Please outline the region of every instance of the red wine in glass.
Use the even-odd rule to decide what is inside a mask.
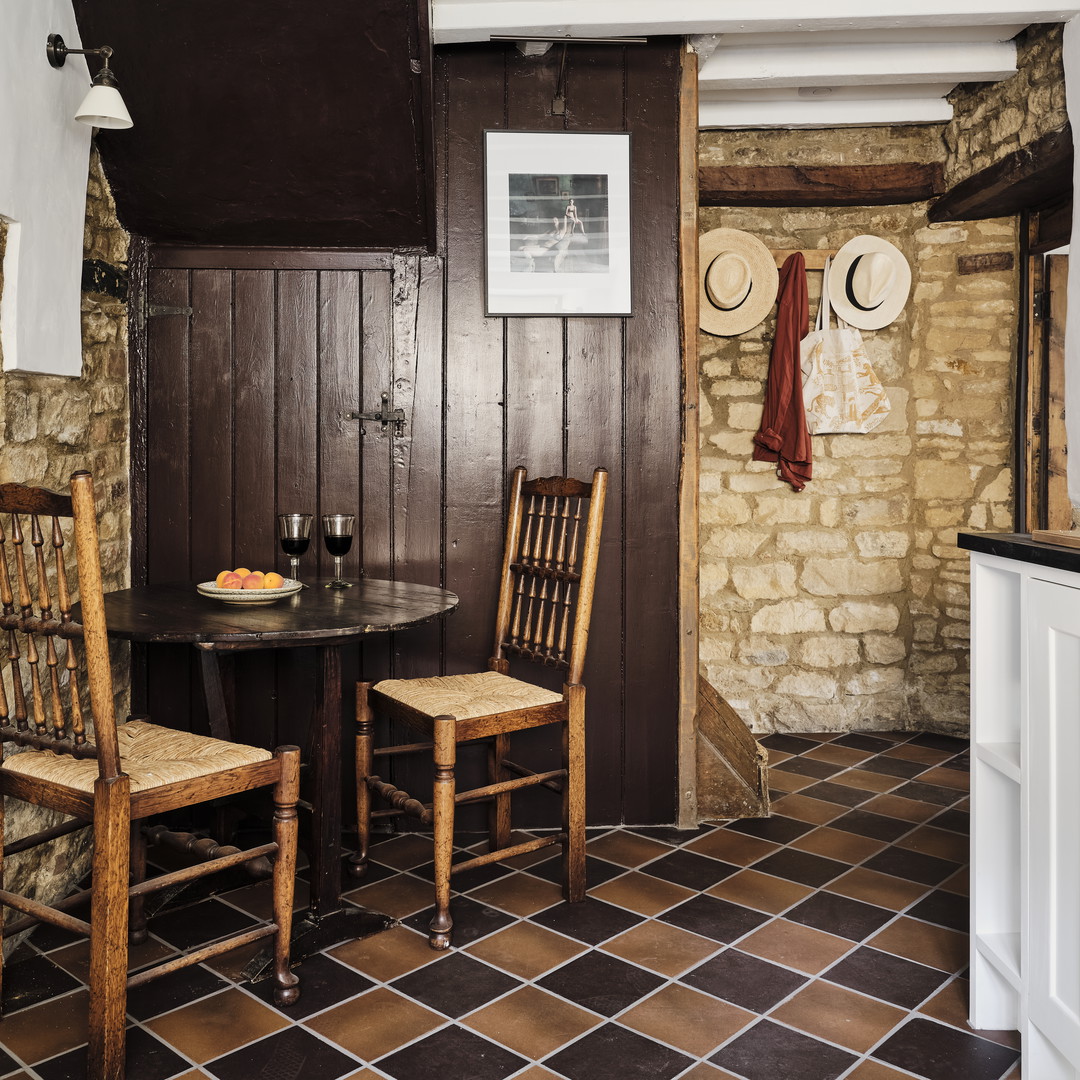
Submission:
[[[313,518],[313,514],[278,514],[278,534],[280,546],[290,562],[290,578],[298,580],[299,559],[308,549],[310,541],[310,531]]]
[[[328,552],[334,559],[334,579],[325,586],[338,589],[351,587],[351,583],[342,579],[342,560],[351,547],[355,515],[327,514],[322,516],[324,541]]]

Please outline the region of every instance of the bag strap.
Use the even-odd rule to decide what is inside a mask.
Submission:
[[[828,329],[830,325],[830,304],[828,283],[831,259],[827,257],[825,261],[820,299],[815,327],[816,330]]]

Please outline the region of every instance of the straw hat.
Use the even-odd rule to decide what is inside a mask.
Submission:
[[[778,288],[778,273],[773,256],[761,241],[749,233],[735,229],[717,228],[706,233],[699,238],[699,265],[701,277],[699,305],[701,329],[718,336],[736,336],[753,328],[767,315],[776,299]]]
[[[888,241],[869,235],[860,235],[851,240],[842,247],[832,261],[829,277],[830,300],[838,317],[853,326],[864,330],[873,330],[885,327],[895,319],[905,306],[911,286],[911,270],[903,254]]]

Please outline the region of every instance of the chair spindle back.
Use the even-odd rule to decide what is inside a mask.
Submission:
[[[18,484],[0,484],[0,627],[4,632],[6,663],[0,676],[0,741],[84,757],[99,757],[99,769],[106,775],[116,775],[119,759],[107,749],[116,747],[115,722],[107,641],[105,636],[101,578],[91,477],[86,473],[75,473],[70,496]],[[64,523],[72,520],[78,560],[78,583],[84,606],[97,607],[95,633],[89,633],[71,614],[74,605]],[[86,739],[92,717],[96,741]]]
[[[493,662],[499,664],[509,655],[568,670],[567,683],[580,683],[585,659],[606,490],[607,470],[597,468],[590,483],[560,476],[527,481],[525,467],[514,470],[506,537]]]

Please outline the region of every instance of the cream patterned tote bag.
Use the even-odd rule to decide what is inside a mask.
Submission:
[[[877,427],[889,414],[890,405],[886,392],[872,369],[859,330],[849,326],[838,318],[838,329],[830,328],[830,308],[828,288],[829,264],[827,259],[816,326],[801,342],[801,364],[803,376],[803,395],[808,429],[812,435],[831,433],[867,433]]]

